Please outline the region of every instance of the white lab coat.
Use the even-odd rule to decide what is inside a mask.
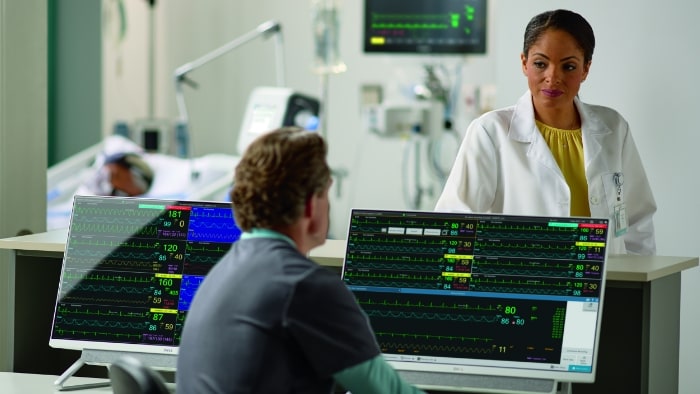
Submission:
[[[469,126],[456,157],[455,162],[435,209],[439,211],[459,211],[546,216],[570,216],[570,189],[546,142],[535,125],[533,105],[529,91],[513,106],[489,112],[474,120]],[[610,238],[609,253],[626,253],[652,255],[656,252],[654,229],[652,217],[657,208],[640,157],[625,119],[613,109],[582,103],[577,97],[575,104],[581,116],[584,157],[591,217],[610,218]],[[618,234],[615,218],[618,191],[615,174],[623,174],[624,181],[619,191],[625,204],[628,228],[624,235]]]

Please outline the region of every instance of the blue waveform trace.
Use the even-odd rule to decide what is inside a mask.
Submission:
[[[188,310],[197,290],[201,284],[205,277],[206,276],[183,275],[182,278],[178,303],[178,311],[186,311]]]
[[[241,232],[238,228],[227,229],[227,231],[195,231],[191,228],[188,232],[188,240],[192,241],[221,242],[232,243],[236,241],[240,238]]]

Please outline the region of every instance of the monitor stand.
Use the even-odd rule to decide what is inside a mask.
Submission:
[[[559,382],[550,379],[532,378],[522,378],[499,376],[453,373],[426,372],[420,371],[399,371],[400,375],[407,381],[427,391],[436,390],[478,393],[487,392],[491,393],[526,394],[571,394],[571,385],[567,382]]]
[[[138,359],[150,367],[157,370],[172,371],[176,370],[177,356],[173,355],[144,353],[115,351],[88,349],[83,349],[80,358],[67,369],[54,383],[55,386],[58,391],[69,391],[109,386],[110,382],[91,383],[67,386],[65,385],[66,381],[78,371],[83,366],[87,364],[94,365],[103,365],[107,367],[122,357],[128,355]]]

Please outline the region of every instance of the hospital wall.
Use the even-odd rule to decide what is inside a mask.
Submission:
[[[579,92],[583,101],[614,107],[629,120],[660,209],[655,219],[659,255],[700,256],[697,227],[700,222],[700,204],[696,201],[700,185],[695,158],[700,137],[696,130],[696,115],[700,97],[694,69],[700,60],[695,38],[700,36],[696,15],[700,14],[700,3],[680,2],[665,6],[649,1],[618,0],[564,1],[542,0],[498,2],[490,1],[488,55],[456,58],[447,56],[365,55],[361,49],[362,1],[341,1],[341,26],[340,53],[349,71],[329,77],[328,124],[329,160],[334,168],[347,170],[348,177],[337,181],[333,196],[331,237],[343,238],[349,207],[404,208],[402,156],[409,139],[374,135],[363,127],[360,100],[361,85],[380,84],[387,99],[411,101],[406,92],[423,78],[422,64],[442,64],[449,70],[462,69],[452,77],[461,79],[463,100],[475,87],[496,87],[492,102],[481,103],[484,109],[512,104],[527,88],[519,63],[524,26],[532,15],[551,8],[568,8],[580,12],[593,24],[597,40],[591,73]],[[312,73],[313,49],[309,0],[202,0],[195,2],[161,2],[157,9],[156,68],[157,116],[172,119],[176,116],[172,76],[174,69],[247,32],[265,20],[279,20],[284,30],[287,85],[297,91],[319,96],[321,76]],[[275,84],[273,45],[270,41],[256,40],[205,66],[189,75],[199,83],[198,89],[185,88],[191,123],[192,155],[219,152],[235,154],[236,141],[248,95],[255,86]],[[111,96],[103,111],[105,134],[116,119],[143,117],[146,81],[141,67],[128,68],[135,64],[145,65],[145,21],[130,25],[132,37],[123,40],[114,52],[105,45],[104,57],[121,67],[119,84],[113,84],[118,69],[105,62],[104,86],[111,86]],[[680,364],[680,393],[694,393],[695,354],[700,353],[700,311],[695,300],[700,299],[700,272],[697,268],[683,273]],[[457,130],[462,132],[474,110],[460,103]],[[427,191],[420,208],[430,209],[440,184]],[[130,10],[139,6],[126,2]]]
[[[0,238],[14,237],[21,230],[39,232],[46,227],[46,194],[47,108],[46,104],[47,88],[47,31],[45,23],[47,16],[47,6],[44,0],[29,0],[20,2],[8,0],[0,0]],[[4,300],[13,299],[15,270],[11,250],[0,250],[0,370],[5,371],[11,363],[13,328],[6,323],[6,317],[14,312],[15,305]]]

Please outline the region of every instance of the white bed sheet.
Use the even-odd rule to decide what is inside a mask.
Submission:
[[[240,157],[224,154],[209,154],[197,158],[187,159],[156,153],[146,153],[135,143],[121,136],[110,136],[97,146],[89,148],[76,155],[73,164],[70,158],[49,170],[47,182],[47,230],[68,227],[73,203],[73,195],[96,195],[95,188],[90,186],[95,182],[105,157],[118,152],[138,152],[154,171],[154,178],[150,188],[142,197],[149,198],[218,201],[230,201],[228,194],[233,181],[234,169]]]

